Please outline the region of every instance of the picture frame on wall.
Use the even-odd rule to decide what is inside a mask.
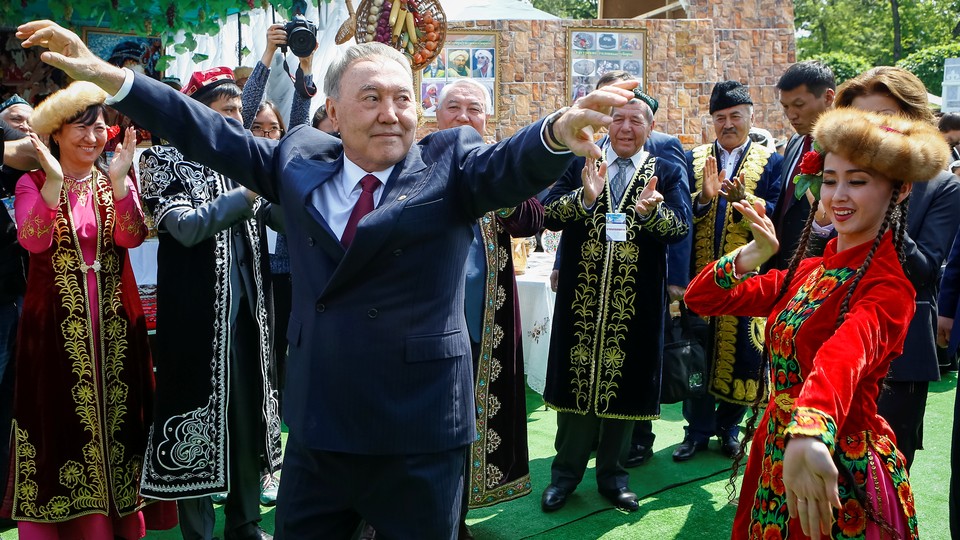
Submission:
[[[426,119],[431,120],[435,118],[440,92],[445,85],[458,78],[471,78],[484,85],[490,93],[491,101],[488,105],[489,116],[494,120],[498,119],[499,60],[500,54],[499,33],[495,31],[472,31],[470,32],[447,32],[443,48],[423,70],[417,72],[415,80],[419,100]]]
[[[156,69],[157,62],[164,53],[163,41],[158,37],[120,33],[97,27],[84,27],[82,34],[82,39],[93,53],[104,60],[119,67],[125,67],[161,81],[164,74]],[[148,147],[155,143],[150,133],[146,130],[135,125],[138,147]],[[108,110],[107,125],[118,125],[122,127],[131,123],[129,119],[112,110]],[[107,152],[112,151],[116,141],[111,139],[107,146]]]
[[[645,67],[647,63],[647,48],[646,29],[625,29],[605,27],[569,27],[567,31],[569,70],[567,81],[567,97],[572,102],[594,90],[599,79],[606,71],[621,70],[629,72],[639,80],[641,90],[645,87]]]
[[[140,36],[115,32],[97,27],[84,27],[82,37],[88,48],[100,58],[120,67],[127,67],[158,80],[162,79],[162,73],[156,69],[157,62],[164,53],[161,38],[154,36]]]

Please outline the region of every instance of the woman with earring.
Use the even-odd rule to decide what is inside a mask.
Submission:
[[[905,219],[900,206],[915,183],[928,180],[941,170],[947,159],[946,143],[930,123],[842,108],[822,115],[813,132],[819,148],[805,157],[798,189],[802,195],[809,181],[822,200],[814,202],[797,252],[787,270],[757,275],[753,272],[779,249],[772,223],[761,207],[735,205],[750,222],[755,240],[709,266],[691,282],[684,299],[690,308],[707,315],[767,316],[765,361],[769,366],[770,399],[758,423],[756,414],[747,424],[752,443],[731,538],[820,538],[917,538],[917,522],[904,457],[895,449],[893,431],[877,412],[877,395],[892,360],[900,354],[914,309],[914,290],[902,267]],[[821,257],[803,258],[814,214],[821,205],[838,232]]]
[[[147,232],[135,184],[129,176],[135,145],[133,128],[128,128],[109,166],[101,156],[108,137],[103,104],[106,94],[92,83],[76,82],[43,101],[30,120],[37,134],[49,135],[49,150],[35,133],[31,135],[43,169],[23,176],[17,184],[15,206],[19,242],[31,255],[17,349],[10,487],[4,503],[17,521],[20,539],[142,538],[145,534],[139,483],[153,396],[153,374],[143,314],[127,251],[143,242]]]
[[[893,361],[879,398],[879,412],[893,428],[899,448],[904,455],[909,470],[917,451],[923,448],[923,424],[929,383],[940,379],[936,345],[937,306],[942,266],[949,253],[960,223],[960,182],[951,174],[942,169],[926,181],[917,185],[908,200],[909,208],[904,246],[905,257],[904,270],[916,290],[916,311],[906,338],[902,355]],[[914,120],[934,123],[934,117],[928,105],[928,95],[924,85],[915,75],[901,68],[890,66],[879,66],[865,72],[842,84],[836,93],[835,106],[903,116]]]

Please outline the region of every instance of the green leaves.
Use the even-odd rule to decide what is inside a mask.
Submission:
[[[806,191],[809,189],[814,196],[816,200],[820,200],[820,190],[822,182],[822,174],[813,175],[811,174],[802,174],[796,176],[793,181],[795,184],[795,196],[798,201],[805,196]]]

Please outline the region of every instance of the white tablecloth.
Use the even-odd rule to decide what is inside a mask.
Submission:
[[[549,278],[554,262],[554,253],[531,253],[528,258],[526,273],[516,276],[518,288],[521,316],[522,340],[526,380],[529,387],[540,394],[544,392],[548,354],[555,298],[555,293],[550,289]]]
[[[157,260],[158,238],[147,238],[141,245],[128,251],[133,271],[138,285],[155,285],[157,282]]]

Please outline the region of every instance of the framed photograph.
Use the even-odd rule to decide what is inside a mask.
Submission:
[[[447,83],[458,78],[471,78],[484,85],[490,93],[491,102],[488,106],[489,116],[494,120],[498,119],[497,95],[499,76],[499,33],[494,31],[475,31],[470,33],[448,32],[442,49],[433,61],[417,74],[416,86],[420,93],[419,97],[426,119],[435,118],[440,92]]]
[[[0,103],[16,94],[35,107],[47,96],[67,85],[68,81],[65,73],[42,62],[38,56],[43,49],[36,47],[25,49],[21,46],[21,41],[15,37],[16,28],[0,29]]]
[[[84,27],[82,38],[92,52],[101,58],[118,67],[127,67],[156,79],[160,80],[163,75],[156,70],[156,64],[163,52],[162,40],[158,37],[148,37],[119,33],[96,27]]]
[[[129,68],[158,80],[162,80],[162,73],[156,69],[157,62],[164,51],[160,37],[147,37],[114,32],[98,27],[84,27],[82,38],[90,50],[99,57],[116,66]],[[124,127],[132,122],[112,109],[108,109],[107,124]],[[138,146],[145,147],[155,144],[150,133],[136,124]],[[119,139],[111,139],[107,145],[107,151],[112,151]]]
[[[571,27],[568,31],[569,55],[569,75],[567,79],[567,94],[571,102],[585,95],[594,89],[599,78],[609,70],[624,70],[635,76],[640,82],[640,87],[645,88],[644,70],[647,50],[645,29],[623,31],[613,28]]]

